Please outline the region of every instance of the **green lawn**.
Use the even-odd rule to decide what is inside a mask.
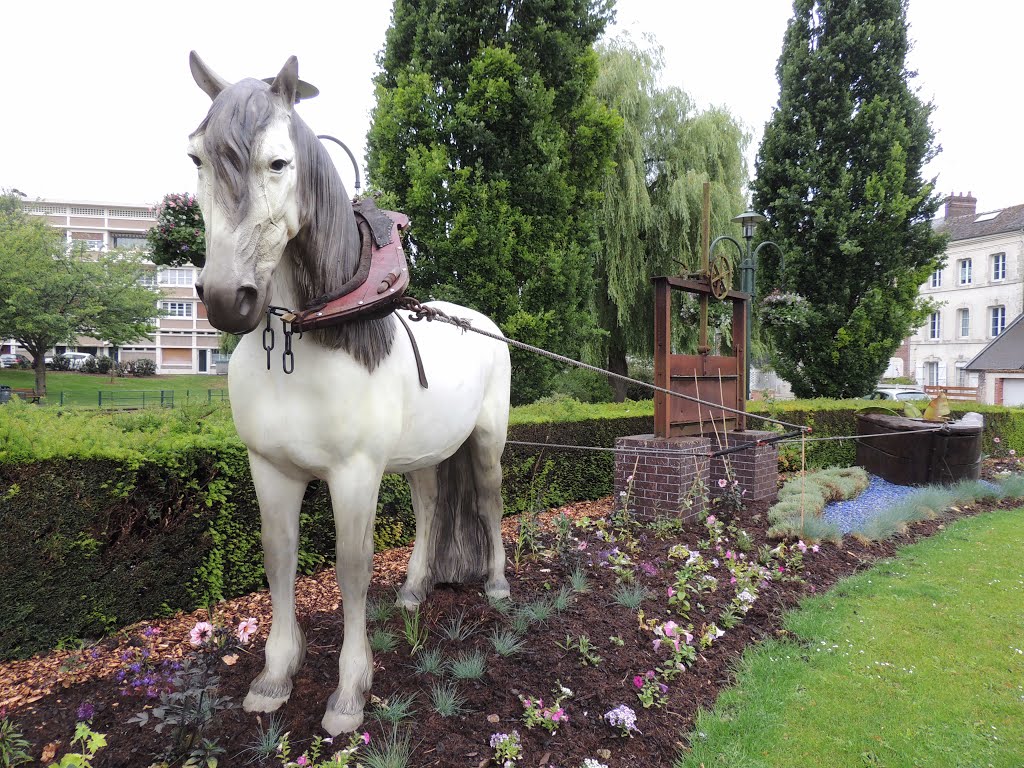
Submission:
[[[887,768],[1016,767],[1024,765],[1024,543],[1024,509],[986,514],[954,523],[944,533],[904,549],[898,557],[847,580],[828,593],[807,601],[785,621],[794,640],[765,642],[743,655],[737,685],[721,694],[713,713],[702,713],[691,736],[693,750],[676,764],[681,768],[722,766],[752,768],[883,766]]]
[[[150,396],[159,391],[173,391],[176,404],[198,399],[207,400],[209,390],[215,390],[213,397],[219,397],[226,388],[226,376],[206,375],[165,375],[161,376],[112,378],[108,375],[48,371],[46,378],[47,395],[45,405],[60,405],[63,391],[65,405],[99,406],[99,391],[104,392],[104,404],[117,404],[119,394],[122,402],[133,404],[141,404],[141,395],[130,394],[146,392],[146,404],[151,403]],[[0,369],[0,385],[6,385],[16,388],[34,388],[35,383],[34,372],[30,370]],[[115,393],[112,400],[107,394]]]

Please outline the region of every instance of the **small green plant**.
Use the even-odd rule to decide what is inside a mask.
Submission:
[[[371,649],[374,653],[386,653],[394,651],[397,647],[398,641],[397,635],[388,629],[379,627],[374,629],[369,636],[369,641]]]
[[[404,628],[404,635],[407,643],[410,649],[410,655],[414,655],[419,651],[423,649],[428,638],[428,630],[425,624],[421,624],[421,614],[418,607],[413,611],[403,611],[402,615]]]
[[[551,733],[555,733],[560,723],[570,720],[562,704],[564,700],[573,696],[573,692],[556,681],[556,687],[553,691],[555,698],[553,703],[545,706],[542,698],[538,698],[519,696],[524,709],[522,720],[528,728],[539,726]]]
[[[551,601],[543,598],[523,606],[518,610],[519,615],[523,616],[527,619],[529,623],[537,623],[544,624],[550,619],[553,612],[553,606]]]
[[[367,768],[407,768],[413,751],[410,734],[406,732],[399,734],[397,725],[393,725],[391,732],[368,748],[363,758]]]
[[[624,647],[625,643],[624,639],[619,635],[609,636],[609,641],[615,646],[620,648]]]
[[[574,592],[582,594],[588,592],[590,588],[589,580],[584,569],[578,566],[569,574],[570,585]]]
[[[370,622],[377,623],[385,623],[393,616],[396,609],[394,601],[382,598],[372,598],[367,601],[366,606],[367,618]]]
[[[575,639],[567,633],[564,643],[556,643],[557,646],[569,652],[574,651],[578,653],[585,667],[589,664],[596,667],[600,665],[602,657],[596,653],[596,649],[588,635],[582,634]]]
[[[523,758],[520,736],[517,731],[513,730],[509,733],[494,733],[490,738],[489,744],[494,751],[493,762],[502,768],[511,768]]]
[[[616,589],[612,596],[614,602],[631,610],[638,610],[643,601],[650,598],[651,594],[647,588],[639,584],[621,584]]]
[[[286,735],[283,718],[279,713],[270,713],[265,726],[262,717],[257,718],[257,733],[254,741],[242,751],[241,755],[249,755],[246,764],[251,764],[268,761],[276,755],[278,746]]]
[[[94,759],[99,750],[107,745],[105,735],[92,731],[88,722],[77,722],[75,730],[75,734],[72,741],[72,746],[80,748],[80,752],[69,753],[64,755],[57,764],[57,768],[92,768]]]
[[[378,701],[372,713],[373,717],[380,722],[390,723],[394,727],[403,720],[413,715],[416,711],[413,707],[416,698],[415,694],[404,695],[398,693],[389,699]]]
[[[525,647],[525,642],[521,635],[517,634],[512,630],[495,627],[490,638],[492,646],[497,654],[503,657],[508,657],[521,652]]]
[[[431,701],[434,710],[442,717],[451,717],[463,713],[466,708],[466,700],[459,692],[457,687],[454,683],[448,682],[446,683],[435,683],[431,688]]]
[[[30,745],[23,735],[17,728],[14,722],[8,717],[4,711],[0,709],[0,766],[6,768],[33,762],[27,751]]]
[[[553,598],[552,603],[555,612],[561,613],[571,607],[574,597],[574,592],[571,586],[566,585],[560,588]]]
[[[419,674],[429,674],[437,676],[442,672],[445,666],[445,662],[440,648],[431,648],[423,651],[416,655],[413,666],[414,670]]]
[[[539,549],[540,528],[537,510],[532,507],[523,511],[519,518],[519,525],[513,552],[513,560],[515,571],[519,573],[524,559],[527,554],[536,553]]]
[[[666,515],[664,516],[659,516],[647,524],[647,527],[655,537],[661,540],[672,538],[682,531],[684,522],[682,517],[675,515]]]
[[[514,606],[513,602],[508,597],[496,598],[489,597],[488,598],[488,604],[502,616],[507,616],[512,610]]]
[[[476,633],[479,628],[479,622],[467,621],[464,611],[460,612],[448,618],[447,622],[441,626],[440,632],[447,639],[458,642],[464,642],[468,640]]]
[[[450,661],[448,667],[450,672],[453,677],[460,680],[473,679],[479,679],[483,675],[485,667],[485,657],[480,651],[464,652]]]

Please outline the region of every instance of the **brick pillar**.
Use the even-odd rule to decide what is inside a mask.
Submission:
[[[743,498],[752,501],[771,501],[777,497],[778,465],[778,448],[776,443],[766,445],[756,446],[721,456],[712,458],[710,464],[710,488],[712,495],[719,492],[718,480],[727,478],[727,463],[731,468],[733,479],[739,482],[741,489],[745,491]],[[757,440],[775,436],[775,432],[747,430],[742,432],[729,432],[724,435],[723,448],[753,443]]]
[[[711,444],[711,439],[697,437],[657,438],[652,435],[637,435],[617,438],[615,442],[615,495],[618,500],[623,492],[630,493],[630,506],[637,518],[649,520],[670,513],[686,515],[702,511],[703,501],[691,498],[691,490],[696,479],[706,486],[709,479],[710,462],[708,456]]]

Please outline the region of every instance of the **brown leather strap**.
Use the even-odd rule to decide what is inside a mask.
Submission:
[[[357,288],[364,283],[370,271],[371,263],[371,250],[372,246],[370,226],[367,221],[358,215],[356,219],[361,241],[360,261],[357,272],[336,291],[313,299],[303,311],[308,312],[319,310],[329,302],[353,292]]]
[[[402,316],[396,312],[395,315],[404,327],[410,340],[416,363],[420,386],[425,389],[429,388],[417,342],[408,324]]]

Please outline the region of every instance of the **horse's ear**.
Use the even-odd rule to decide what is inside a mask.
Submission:
[[[289,57],[271,85],[271,91],[281,96],[290,109],[295,104],[298,87],[298,63],[297,59],[294,55]]]
[[[228,82],[224,80],[211,70],[202,60],[194,50],[189,55],[190,68],[195,81],[203,91],[209,95],[211,100],[216,99],[220,92],[229,86]]]

